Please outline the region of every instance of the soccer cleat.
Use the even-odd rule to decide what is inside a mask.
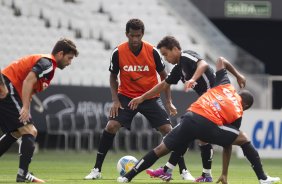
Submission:
[[[195,182],[212,182],[213,180],[211,176],[201,176],[196,179],[195,178]]]
[[[155,170],[149,169],[146,170],[146,172],[147,174],[154,178],[157,177],[165,181],[170,181],[172,178],[172,174],[167,172],[164,172],[164,169],[161,167]]]
[[[183,168],[181,175],[181,176],[183,180],[191,181],[195,181],[195,179],[188,170],[184,169]]]
[[[89,180],[100,179],[102,177],[101,172],[100,173],[98,168],[93,168],[95,169],[92,169],[90,173],[86,176],[84,178],[85,180]]]
[[[259,184],[270,184],[279,183],[280,182],[280,178],[278,177],[273,177],[267,176],[267,179],[263,180],[261,180],[263,179],[259,180]]]
[[[120,176],[120,177],[117,178],[117,182],[120,183],[128,183],[128,181],[129,183],[128,178]]]
[[[17,175],[16,182],[30,182],[41,183],[45,183],[45,181],[36,177],[31,173],[27,173],[26,176],[22,176],[18,174]]]

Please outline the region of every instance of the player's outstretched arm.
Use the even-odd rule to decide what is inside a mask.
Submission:
[[[193,76],[192,76],[190,80],[186,81],[184,85],[185,85],[184,87],[185,92],[186,92],[190,91],[188,90],[195,87],[196,84],[197,86],[197,82],[196,82],[202,75],[206,70],[208,67],[208,65],[206,61],[205,60],[201,60],[197,62],[197,68]]]
[[[170,86],[164,79],[162,82],[153,87],[153,88],[142,95],[131,100],[128,105],[131,108],[129,109],[135,110],[138,106],[139,104],[148,99],[149,99],[163,91],[164,91],[168,88],[170,88]]]

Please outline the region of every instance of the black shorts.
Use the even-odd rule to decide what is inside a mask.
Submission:
[[[128,129],[130,129],[132,120],[133,118],[138,112],[145,116],[148,120],[150,124],[153,128],[157,128],[165,124],[170,124],[170,120],[169,117],[161,100],[161,98],[155,98],[147,100],[146,99],[143,103],[139,104],[136,110],[131,110],[128,106],[129,102],[133,99],[120,94],[118,94],[118,97],[122,106],[125,109],[119,109],[118,114],[118,116],[114,118],[110,117],[109,119],[118,121],[122,126]]]
[[[199,139],[205,142],[207,142],[212,144],[216,144],[224,147],[232,144],[239,134],[239,129],[232,125],[219,126],[215,124],[206,118],[195,113],[191,112],[187,112],[181,119],[180,123],[176,126],[173,129],[164,139],[164,143],[167,147],[167,148],[171,150],[176,150],[180,148],[178,147],[188,146],[190,142],[196,140],[194,139]]]
[[[19,113],[22,107],[22,101],[19,95],[14,87],[7,77],[3,76],[5,81],[5,83],[9,91],[8,95],[4,99],[0,100],[0,126],[3,133],[9,133],[15,131],[19,128],[25,125],[23,123],[19,121]],[[27,123],[32,123],[32,121],[30,118],[30,122]]]

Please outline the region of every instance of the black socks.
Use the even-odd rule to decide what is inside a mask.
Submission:
[[[205,169],[211,169],[212,162],[213,156],[213,149],[211,145],[212,144],[208,144],[200,146],[201,154],[202,162],[204,170]]]
[[[106,155],[108,151],[111,147],[112,146],[115,135],[115,134],[108,133],[108,132],[104,130],[102,134],[96,158],[96,162],[94,166],[94,168],[98,168],[101,173],[101,171],[102,165],[106,156]]]
[[[134,166],[132,170],[124,175],[124,177],[126,177],[130,182],[134,176],[135,177],[138,173],[139,173],[153,165],[158,159],[157,155],[155,153],[153,149],[152,151],[148,152],[143,158],[139,160],[137,164]]]
[[[35,147],[35,137],[33,135],[29,134],[26,134],[22,136],[22,143],[20,145],[20,155],[19,170],[18,174],[24,176],[27,174],[29,165],[31,161]]]
[[[256,174],[258,179],[261,179],[265,180],[267,177],[264,172],[262,166],[260,158],[258,153],[251,143],[249,141],[241,146],[242,149],[244,154],[251,164],[252,167]]]
[[[5,134],[0,138],[0,157],[9,149],[14,142],[16,142],[17,139],[14,137],[9,133]]]

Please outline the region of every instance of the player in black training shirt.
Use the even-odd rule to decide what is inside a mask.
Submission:
[[[143,95],[132,100],[129,105],[133,109],[137,108],[138,104],[142,102],[151,96],[162,91],[169,87],[173,84],[177,84],[181,80],[185,85],[185,92],[192,88],[200,96],[204,93],[209,89],[213,87],[215,83],[215,75],[213,70],[208,64],[200,55],[195,52],[190,50],[182,51],[179,43],[174,37],[170,36],[166,36],[158,43],[157,47],[168,62],[175,65],[166,79],[166,80],[157,85],[152,89]],[[203,169],[202,175],[195,180],[197,182],[212,182],[211,168],[213,153],[212,145],[201,141],[199,141],[202,159]],[[165,180],[170,180],[172,170],[177,163],[175,163],[178,158],[177,154],[171,154],[169,161],[167,162],[165,166],[154,170],[149,169],[147,172],[150,176],[155,177],[159,177]],[[236,70],[227,60],[222,57],[218,58],[222,60],[226,64],[226,69],[234,75],[237,79],[238,83],[240,87],[244,87],[246,82],[245,77]],[[179,164],[180,170],[183,169],[181,164]],[[167,177],[163,177],[164,174]]]

